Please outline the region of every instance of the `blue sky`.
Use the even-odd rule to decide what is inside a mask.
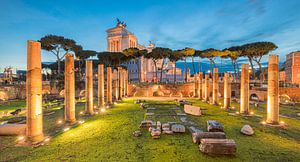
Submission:
[[[11,66],[18,69],[26,69],[26,40],[37,40],[47,34],[51,34],[62,35],[75,40],[85,48],[100,51],[106,50],[106,35],[105,30],[115,26],[115,19],[119,18],[127,23],[127,28],[137,36],[140,44],[147,45],[150,40],[158,46],[168,47],[174,49],[189,47],[200,49],[210,48],[211,47],[221,49],[234,45],[240,45],[246,43],[257,41],[272,41],[280,47],[273,53],[280,55],[280,61],[284,61],[286,54],[293,51],[300,50],[300,15],[299,11],[300,5],[300,0],[213,0],[209,1],[191,0],[148,0],[143,1],[133,0],[126,1],[116,0],[113,1],[105,0],[98,1],[92,0],[0,0],[0,72],[2,72],[4,67]],[[55,59],[50,53],[42,52],[42,61],[54,61]]]

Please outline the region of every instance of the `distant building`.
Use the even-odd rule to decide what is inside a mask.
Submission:
[[[126,29],[126,24],[118,20],[117,21],[116,27],[106,30],[107,34],[107,51],[112,52],[121,52],[128,48],[137,48],[141,50],[146,49],[149,53],[155,48],[155,44],[151,43],[146,47],[139,44],[136,36],[132,33]],[[129,73],[129,79],[136,82],[140,80],[142,82],[152,82],[150,81],[160,80],[160,69],[158,72],[158,76],[156,79],[155,71],[155,67],[152,59],[147,59],[143,57],[137,60],[132,60],[124,64],[128,69]],[[174,77],[173,78],[174,63],[168,62],[163,70],[163,81],[172,81]],[[182,73],[180,68],[176,68],[176,81],[183,81],[184,77]],[[157,67],[161,67],[162,60],[158,60]]]
[[[293,52],[287,55],[286,56],[285,72],[286,78],[286,82],[296,84],[300,84],[300,51],[296,51],[298,52]]]
[[[284,71],[280,71],[279,74],[279,81],[281,81],[285,82],[286,80],[286,72]]]

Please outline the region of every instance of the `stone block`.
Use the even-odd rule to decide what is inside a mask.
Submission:
[[[204,139],[226,139],[226,136],[224,132],[195,132],[197,133],[192,133],[192,139],[194,143],[199,144],[200,144],[201,140]]]
[[[222,125],[218,122],[214,120],[208,120],[207,123],[207,131],[210,132],[224,132],[224,128],[223,125]]]
[[[200,107],[189,105],[184,105],[184,109],[185,113],[193,115],[200,116],[201,115],[201,111]]]
[[[176,133],[181,133],[185,132],[185,126],[179,124],[175,124],[171,126],[171,130]]]
[[[202,138],[201,143],[199,146],[200,151],[207,154],[224,155],[232,155],[236,153],[236,144],[234,140],[230,139],[203,139]]]

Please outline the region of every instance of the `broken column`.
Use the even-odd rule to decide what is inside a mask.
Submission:
[[[218,105],[218,68],[214,68],[213,77],[213,102],[212,104]]]
[[[198,78],[198,97],[201,101],[202,99],[202,82],[203,74],[204,73],[200,72]]]
[[[120,67],[118,67],[118,91],[119,97],[118,95],[119,98],[117,99],[122,100],[122,68]]]
[[[241,80],[240,87],[241,91],[240,96],[240,113],[245,114],[249,114],[249,65],[247,64],[242,64]]]
[[[94,115],[92,114],[94,114],[93,105],[93,64],[92,60],[86,60],[86,79],[85,83],[86,89],[86,105],[85,110],[86,114]]]
[[[65,121],[72,123],[74,123],[76,122],[75,113],[75,81],[74,76],[75,78],[74,69],[74,58],[72,54],[66,54],[65,59],[65,80],[64,84],[65,90]]]
[[[26,95],[27,101],[26,99],[27,113],[27,129],[26,133],[28,141],[33,142],[33,143],[42,141],[44,138],[43,129],[43,125],[42,102],[42,90],[41,59],[41,44],[40,42],[32,41],[28,41],[27,44],[27,64],[26,87]]]
[[[204,99],[206,102],[209,101],[209,75],[207,74],[205,74],[205,87],[204,92],[205,90]]]
[[[225,73],[224,76],[224,107],[222,108],[227,109],[231,108],[230,107],[231,90],[231,85],[229,73]]]
[[[268,67],[268,88],[267,107],[267,120],[266,122],[270,124],[278,124],[279,122],[279,70],[278,63],[279,59],[278,55],[271,55],[269,56]]]
[[[107,84],[106,82],[107,86],[107,96],[106,94],[107,99],[107,103],[110,104],[112,103],[112,71],[111,67],[107,67]]]
[[[99,64],[98,67],[98,106],[99,108],[104,107],[105,104],[104,99],[104,66],[103,64]]]

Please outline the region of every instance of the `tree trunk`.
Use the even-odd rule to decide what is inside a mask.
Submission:
[[[174,84],[176,84],[176,61],[174,61],[175,66],[173,67],[175,67],[174,72]]]
[[[139,60],[137,59],[134,60],[137,61],[137,65],[136,63],[137,67],[137,71],[138,83],[140,83],[140,71]]]
[[[160,76],[160,82],[162,82],[162,76],[164,63],[164,59],[162,59],[161,71]]]
[[[187,84],[187,65],[186,58],[184,59],[185,63],[185,81]]]
[[[192,59],[193,69],[193,74],[197,73],[196,72],[196,69],[194,63],[194,57],[192,55]]]
[[[260,76],[261,75],[260,79],[263,81],[265,81],[265,73],[262,67],[260,62],[258,61],[255,62],[258,64],[261,74],[260,72]]]
[[[254,69],[252,57],[250,57],[248,56],[249,61],[251,66],[252,74],[253,79],[255,80],[255,70]]]

